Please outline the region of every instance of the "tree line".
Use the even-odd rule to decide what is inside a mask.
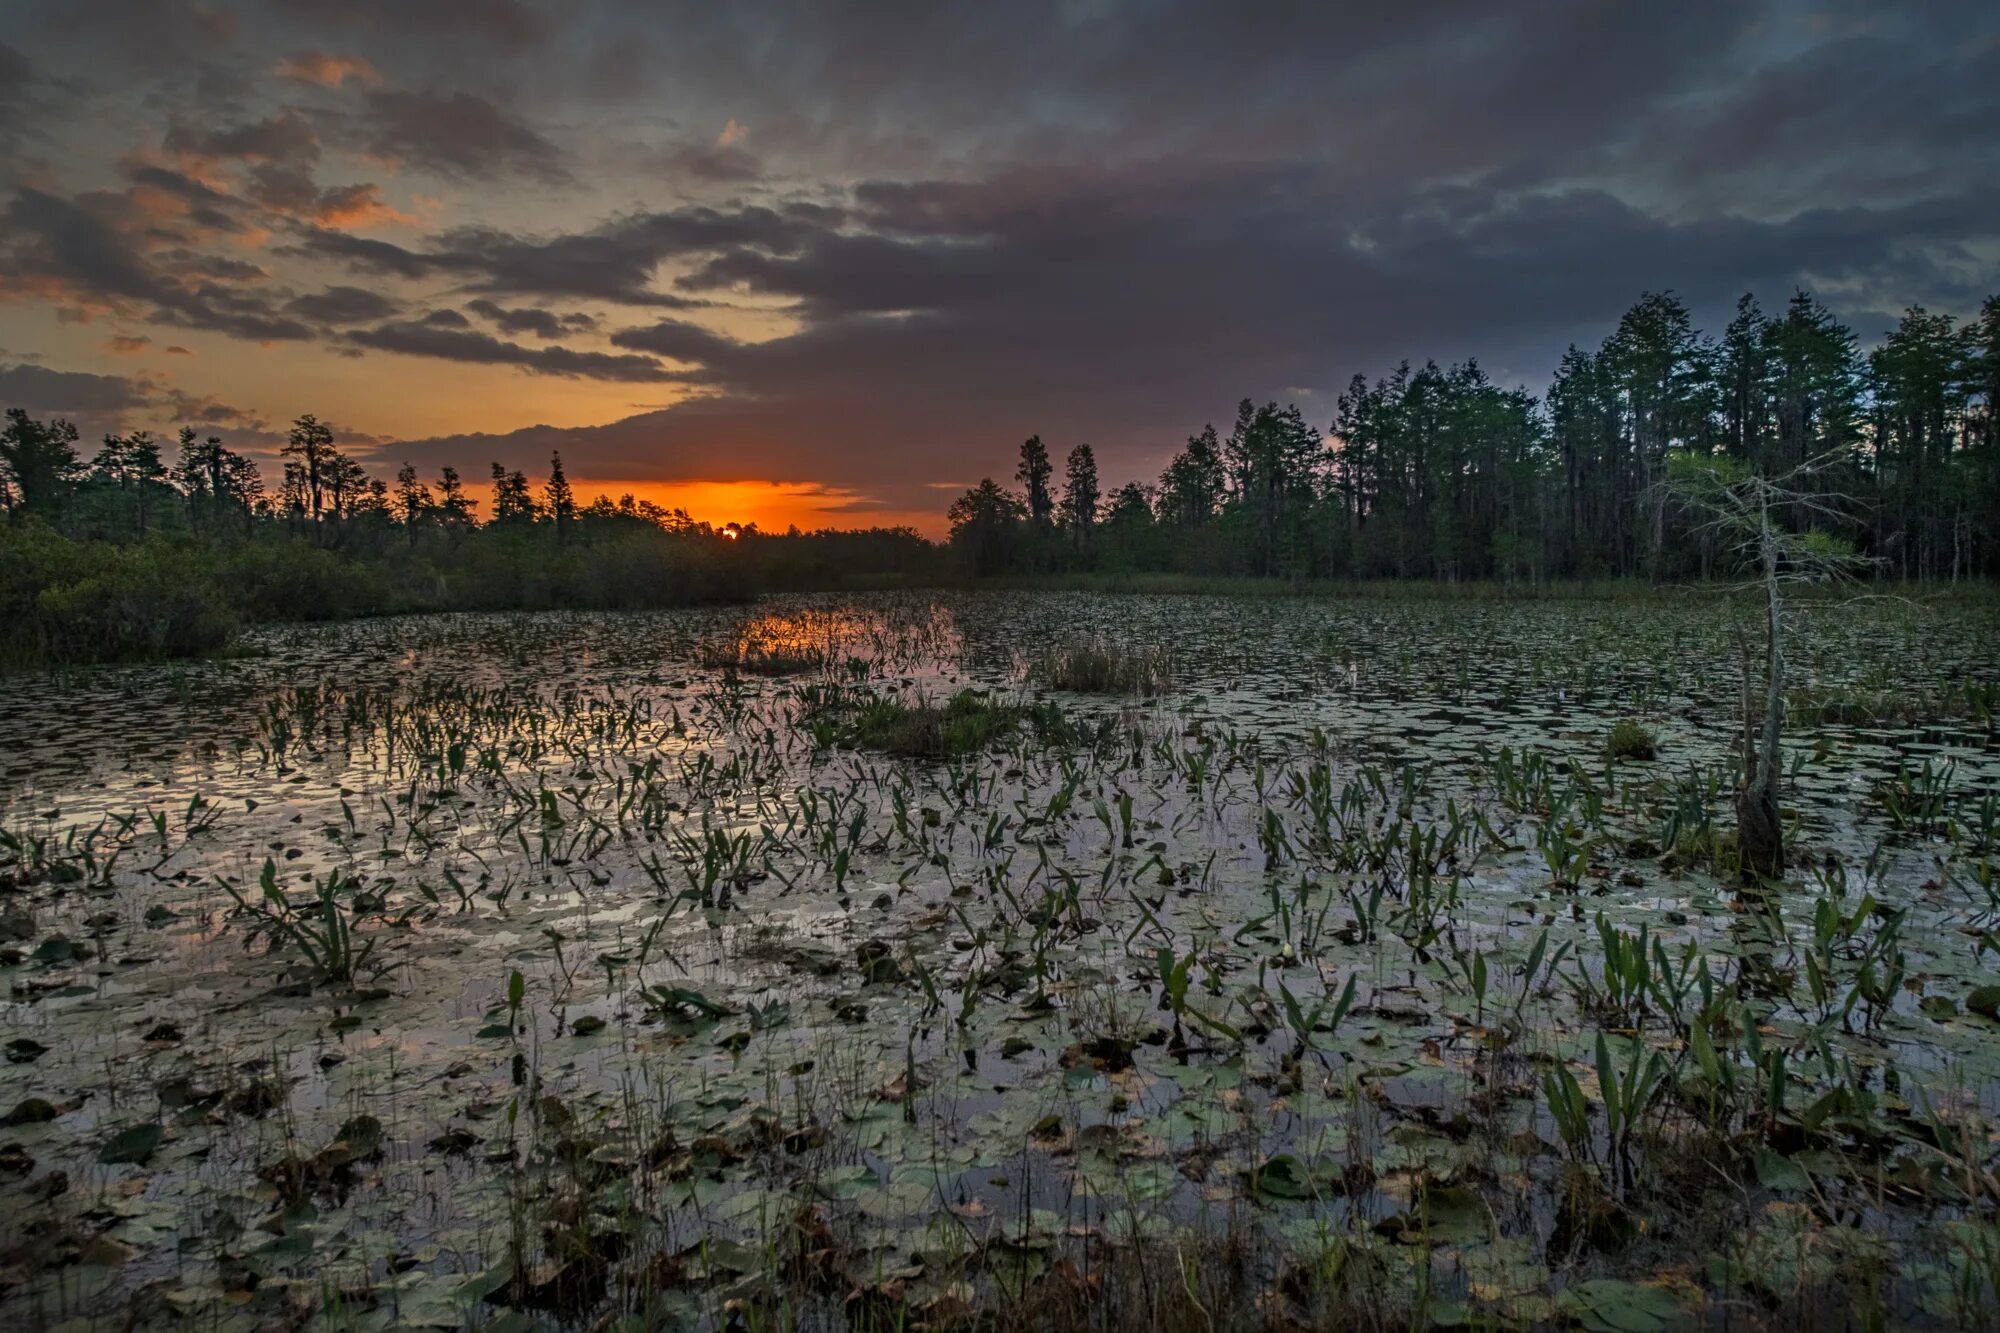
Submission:
[[[256,461],[189,427],[178,433],[178,457],[169,464],[161,441],[145,430],[107,436],[87,462],[78,451],[79,431],[66,420],[39,421],[15,407],[0,432],[0,507],[17,524],[34,518],[75,539],[121,540],[159,531],[253,535],[272,528],[332,548],[370,549],[396,540],[411,546],[433,537],[454,543],[482,525],[510,529],[542,524],[557,545],[568,545],[584,526],[641,524],[668,534],[716,536],[715,530],[685,513],[627,495],[579,504],[557,453],[539,493],[524,472],[491,464],[491,512],[484,524],[456,467],[443,466],[432,484],[406,462],[390,484],[337,447],[332,429],[309,413],[296,419],[280,452],[283,473],[276,492],[268,492]]]
[[[280,474],[270,487],[254,460],[214,437],[183,429],[171,462],[161,441],[146,430],[108,435],[86,460],[75,425],[12,409],[0,438],[0,618],[11,630],[0,645],[0,665],[201,653],[226,645],[242,623],[412,611],[526,609],[642,609],[746,597],[753,573],[727,536],[681,511],[627,496],[579,502],[557,455],[541,485],[495,463],[486,513],[451,466],[427,480],[407,463],[390,481],[371,474],[314,415],[296,419],[279,454]]]
[[[1721,553],[1666,483],[1676,458],[1720,458],[1762,477],[1792,474],[1809,462],[1812,490],[1786,519],[1848,543],[1892,577],[1942,579],[2000,574],[2000,297],[1989,298],[1970,322],[1911,306],[1878,346],[1864,354],[1855,333],[1803,290],[1773,315],[1746,294],[1720,337],[1701,332],[1673,293],[1645,293],[1595,350],[1570,346],[1543,397],[1493,383],[1477,363],[1405,365],[1374,381],[1355,375],[1323,429],[1294,407],[1243,400],[1226,437],[1209,425],[1189,439],[1154,482],[1134,480],[1104,495],[1090,446],[1070,449],[1059,485],[1050,453],[1038,436],[1023,443],[1014,488],[986,478],[950,506],[951,544],[974,574],[1137,569],[1257,577],[1541,580],[1586,577],[1690,578],[1715,574]]]

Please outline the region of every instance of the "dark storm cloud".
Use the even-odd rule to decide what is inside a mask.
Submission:
[[[366,147],[378,156],[455,178],[477,180],[523,176],[551,183],[563,182],[569,176],[558,149],[534,130],[487,99],[473,94],[379,89],[368,93],[361,130]]]
[[[269,8],[326,30],[363,38],[386,31],[449,43],[462,49],[467,43],[514,51],[531,50],[549,39],[559,6],[522,0],[426,0],[413,4],[406,0],[270,0]]]
[[[121,164],[125,177],[135,185],[159,191],[179,199],[194,207],[208,210],[207,216],[217,220],[207,225],[224,230],[236,230],[239,225],[232,213],[242,203],[235,197],[183,172],[153,163],[129,160]]]
[[[592,316],[582,312],[559,313],[536,307],[504,307],[484,297],[468,301],[466,308],[492,322],[505,333],[514,334],[528,333],[540,338],[551,340],[572,333],[595,329],[598,321]]]
[[[399,309],[398,303],[370,290],[344,285],[334,285],[314,294],[303,295],[289,301],[285,308],[293,314],[326,325],[356,324],[387,319]]]
[[[723,360],[743,350],[742,344],[697,326],[680,321],[664,320],[649,326],[618,331],[612,335],[612,342],[621,347],[652,353],[680,361],[706,363]]]
[[[208,396],[189,393],[153,375],[126,376],[62,370],[27,364],[0,365],[0,403],[20,407],[37,417],[62,417],[76,424],[84,441],[137,426],[155,429],[160,421],[234,430],[261,430],[264,424],[256,415]]]
[[[32,414],[71,416],[117,414],[149,401],[141,387],[128,377],[71,371],[61,371],[35,365],[17,364],[0,366],[0,402],[25,408]]]
[[[318,134],[307,117],[295,108],[287,108],[268,117],[244,123],[218,127],[192,125],[178,120],[171,124],[161,144],[169,153],[200,158],[238,158],[250,161],[301,164],[316,162],[321,154]]]
[[[280,254],[300,254],[339,261],[360,273],[414,280],[430,275],[436,267],[429,256],[390,242],[354,235],[330,228],[310,227],[300,232],[295,242],[277,248]]]
[[[419,249],[324,229],[305,232],[296,243],[300,250],[343,261],[358,271],[408,278],[452,277],[472,290],[499,294],[600,299],[626,305],[692,310],[711,303],[703,298],[654,289],[655,274],[666,262],[724,253],[744,255],[794,252],[844,215],[817,205],[801,204],[778,208],[755,206],[720,208],[701,206],[623,216],[587,231],[546,237],[526,236],[488,227],[464,227],[447,231]]]
[[[698,385],[700,397],[620,423],[480,443],[542,457],[551,446],[598,475],[829,478],[920,508],[939,503],[926,484],[1012,471],[1006,455],[1025,434],[1097,444],[1111,478],[1154,469],[1181,438],[1246,395],[1295,399],[1320,423],[1350,373],[1477,354],[1495,375],[1538,391],[1567,341],[1598,341],[1642,289],[1676,288],[1713,327],[1745,287],[1774,304],[1808,284],[1870,336],[1908,300],[1962,313],[2000,281],[2000,20],[1989,5],[1703,0],[1672,6],[1553,0],[1402,7],[1091,3],[635,6],[579,0],[272,0],[237,4],[84,0],[37,13],[7,38],[21,58],[71,80],[132,188],[178,204],[123,207],[36,181],[40,200],[4,217],[4,278],[153,319],[266,338],[288,321],[331,347],[515,366],[536,373]],[[371,184],[327,188],[318,177],[358,151],[389,159],[449,200],[428,229],[389,209]],[[97,69],[117,61],[176,119],[162,144],[111,141],[132,118],[92,107],[120,82]],[[0,123],[50,124],[71,111],[37,93],[0,92]],[[786,337],[737,342],[743,305],[786,315]],[[580,303],[601,314],[602,327],[558,312]]]
[[[681,378],[649,357],[582,351],[563,346],[528,347],[483,334],[442,327],[426,321],[407,321],[356,331],[347,335],[357,345],[377,350],[467,362],[516,366],[535,373],[566,377],[631,382],[661,382]]]
[[[0,284],[11,282],[84,306],[151,307],[146,317],[153,323],[210,330],[260,342],[311,338],[314,328],[274,309],[268,296],[227,284],[261,277],[262,269],[246,262],[187,253],[173,269],[174,253],[148,256],[111,224],[78,202],[24,187],[16,191],[0,219]]]
[[[1884,15],[1881,28],[1807,48],[1700,102],[1645,126],[1627,151],[1704,204],[1745,197],[1796,204],[1843,191],[1868,199],[1950,187],[1969,162],[1994,161],[1995,88],[2000,86],[2000,41],[1992,37],[1942,45]]]
[[[663,158],[663,164],[671,176],[692,178],[697,181],[737,184],[753,181],[763,174],[763,164],[757,155],[738,145],[696,144],[669,151]]]
[[[1478,356],[1503,376],[1541,375],[1571,338],[1600,339],[1640,289],[1672,287],[1717,318],[1746,286],[1781,301],[1802,274],[1873,286],[1949,308],[1977,298],[1978,289],[1933,256],[1986,229],[2000,190],[1939,204],[1815,210],[1779,223],[1736,218],[1665,222],[1598,190],[1519,194],[1478,187],[1445,187],[1371,214],[1339,217],[1339,190],[1287,169],[1268,169],[1194,181],[1181,174],[1074,177],[1067,196],[1025,209],[1009,181],[861,191],[900,238],[858,247],[828,234],[783,257],[727,266],[731,278],[806,304],[814,316],[796,335],[741,345],[674,320],[613,335],[619,345],[702,364],[715,394],[624,422],[567,432],[542,428],[480,446],[523,460],[557,446],[580,472],[633,476],[635,461],[665,477],[815,479],[838,457],[841,480],[911,509],[937,505],[927,483],[1007,470],[1010,450],[1027,434],[1093,442],[1113,475],[1146,474],[1205,420],[1227,421],[1237,395],[1300,397],[1311,419],[1327,423],[1336,391],[1353,372],[1383,373],[1401,358]],[[921,258],[884,266],[875,251],[893,243]],[[445,458],[468,442],[445,439],[412,450]],[[931,280],[902,286],[894,271],[928,274]],[[927,217],[948,235],[912,235]]]

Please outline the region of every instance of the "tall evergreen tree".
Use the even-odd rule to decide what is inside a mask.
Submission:
[[[557,545],[568,544],[576,510],[574,495],[563,469],[559,451],[551,456],[551,470],[544,494],[543,511],[553,520]]]
[[[68,420],[56,419],[45,423],[34,419],[22,408],[9,408],[6,427],[0,430],[0,464],[11,478],[21,511],[53,517],[81,467],[75,448],[80,433]]]
[[[333,432],[312,414],[305,414],[295,420],[280,454],[296,463],[300,470],[302,506],[314,522],[320,521],[335,452]]]
[[[1038,435],[1032,435],[1021,445],[1016,480],[1021,483],[1028,519],[1038,528],[1046,529],[1051,525],[1054,508],[1054,500],[1050,489],[1053,467],[1045,446]]]
[[[1075,548],[1086,555],[1091,550],[1096,523],[1100,489],[1096,462],[1090,445],[1086,443],[1074,447],[1066,459],[1065,482],[1061,509],[1063,526]]]

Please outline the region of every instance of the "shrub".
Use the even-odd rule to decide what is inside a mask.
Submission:
[[[1606,739],[1606,753],[1613,758],[1648,760],[1655,758],[1657,751],[1657,741],[1654,733],[1635,720],[1627,719],[1617,722],[1610,730]]]
[[[13,664],[101,661],[203,654],[225,646],[237,630],[236,620],[199,557],[186,544],[159,537],[129,546],[73,542],[36,524],[8,532],[0,542],[0,616],[10,628],[3,651]]]
[[[217,573],[235,608],[246,620],[332,620],[396,610],[380,570],[300,539],[245,541],[219,549],[215,558]]]

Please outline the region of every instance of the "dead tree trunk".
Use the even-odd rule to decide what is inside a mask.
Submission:
[[[1784,671],[1778,544],[1770,525],[1768,500],[1760,512],[1759,548],[1767,606],[1766,675],[1762,719],[1753,741],[1746,722],[1744,780],[1736,800],[1741,873],[1745,880],[1782,877],[1785,866],[1783,833],[1778,810],[1779,748],[1784,706]]]

